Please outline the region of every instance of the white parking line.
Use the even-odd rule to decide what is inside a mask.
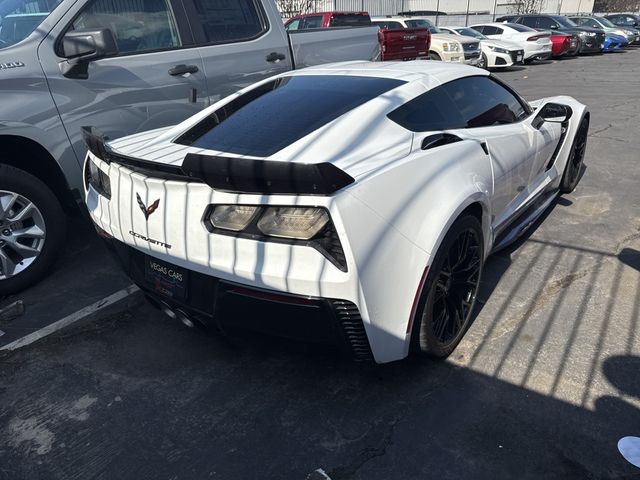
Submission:
[[[139,290],[138,287],[133,284],[125,288],[112,294],[57,321],[4,346],[0,347],[0,350],[14,350],[30,344],[55,332],[76,322],[109,306],[131,295]]]

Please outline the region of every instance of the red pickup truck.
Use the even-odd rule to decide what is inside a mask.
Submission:
[[[318,12],[295,16],[286,21],[285,28],[289,31],[308,29],[316,29],[340,27],[347,27],[370,26],[375,23],[380,26],[379,36],[382,60],[410,60],[418,58],[429,58],[430,33],[427,29],[417,28],[398,28],[380,21],[372,22],[367,12]]]

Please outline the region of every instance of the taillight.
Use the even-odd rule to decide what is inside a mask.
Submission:
[[[546,37],[543,35],[535,35],[526,39],[528,40],[526,41],[537,41]]]

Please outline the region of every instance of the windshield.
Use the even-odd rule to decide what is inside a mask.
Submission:
[[[62,0],[0,0],[0,49],[8,47],[21,41],[34,31],[49,14]]]
[[[469,28],[456,28],[455,30],[461,35],[473,37],[479,39],[486,39],[488,38],[476,30]]]
[[[435,34],[442,33],[436,26],[429,21],[425,19],[414,19],[405,21],[406,25],[410,28],[422,28],[429,29],[430,33]]]
[[[619,28],[614,24],[608,19],[603,17],[599,17],[595,19],[595,20],[606,27],[613,28]]]
[[[535,29],[528,27],[527,26],[513,23],[505,23],[504,25],[510,28],[519,32],[527,32],[536,31]]]
[[[558,17],[553,17],[559,24],[565,27],[573,27],[577,26],[577,24],[568,18],[563,16],[556,16]]]

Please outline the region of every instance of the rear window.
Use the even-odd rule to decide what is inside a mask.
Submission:
[[[508,23],[504,25],[510,28],[519,32],[528,32],[535,31],[534,29],[527,26],[513,23]]]
[[[331,18],[329,26],[332,27],[344,27],[367,26],[371,26],[371,21],[369,15],[350,14],[352,15],[336,15]]]
[[[181,136],[176,142],[185,145],[249,156],[266,157],[275,153],[353,109],[380,95],[405,83],[401,80],[371,77],[327,75],[310,75],[285,77],[267,83],[249,91],[218,110]]]
[[[373,21],[372,23],[379,26],[383,29],[404,29],[403,25],[401,23],[393,21]]]
[[[419,19],[415,20],[405,20],[406,25],[410,28],[423,28],[428,29],[431,33],[435,34],[440,33],[439,29],[429,21],[425,19]]]

